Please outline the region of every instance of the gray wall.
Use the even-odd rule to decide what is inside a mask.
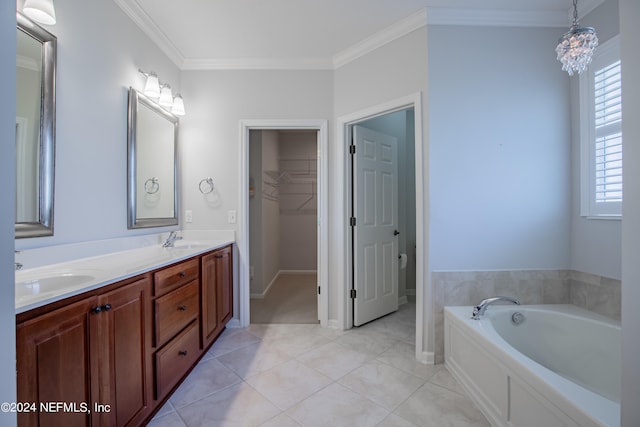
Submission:
[[[282,183],[280,199],[280,234],[279,238],[280,246],[280,270],[295,271],[317,271],[317,201],[317,180],[311,172],[316,171],[317,157],[317,132],[284,132],[279,134],[280,166],[280,172],[293,172],[292,179]],[[304,171],[307,167],[310,175],[295,175],[295,172]],[[305,193],[300,195],[295,193]]]
[[[280,238],[279,203],[274,187],[267,184],[276,182],[268,172],[278,171],[279,147],[278,131],[266,130],[251,130],[249,146],[250,154],[249,161],[250,181],[255,187],[255,195],[249,199],[250,243],[250,264],[253,268],[253,276],[250,286],[251,295],[262,295],[280,270]]]
[[[580,130],[579,115],[580,110],[579,87],[579,78],[570,78],[571,86],[571,106],[572,128],[572,151],[571,155],[572,169],[572,197],[570,261],[570,269],[617,279],[621,279],[621,220],[599,220],[589,219],[580,216],[580,198],[581,194],[580,171]],[[593,26],[596,30],[601,44],[619,33],[618,10],[618,0],[608,0],[580,21],[582,25]],[[623,82],[625,94],[627,94],[626,78]]]
[[[422,110],[423,140],[414,142],[424,147],[424,156],[416,161],[422,163],[426,176],[428,146],[427,148],[428,113],[427,104],[431,105],[427,91],[427,28],[422,27],[337,69],[334,76],[334,114],[336,118],[348,115],[407,96],[422,92]],[[334,195],[330,212],[330,229],[331,249],[329,262],[331,266],[330,283],[338,284],[344,281],[345,254],[343,249],[345,236],[343,236],[344,213],[341,209],[342,201],[337,199],[343,192],[344,182],[341,181],[343,164],[334,161],[330,166],[330,193]],[[329,314],[330,319],[337,318],[339,306],[337,300],[333,299],[328,303],[333,307]],[[416,219],[425,225],[429,223],[428,209],[424,208],[424,217]],[[425,202],[429,199],[427,178],[423,183],[425,191],[424,198]],[[429,289],[426,289],[423,297],[425,306],[429,304]],[[426,226],[423,238],[428,241],[428,230]],[[418,260],[423,266],[427,270],[426,260]],[[333,150],[345,150],[345,147],[332,147]],[[429,338],[424,335],[423,342],[427,342]],[[425,335],[429,327],[424,327]],[[425,349],[418,349],[421,354]]]
[[[620,27],[622,51],[622,72],[624,88],[623,111],[623,120],[624,180],[624,191],[622,233],[622,391],[621,399],[622,411],[621,427],[640,426],[640,370],[637,365],[640,358],[640,317],[637,313],[637,306],[640,299],[640,264],[637,259],[640,252],[640,161],[640,120],[640,56],[638,52],[638,42],[640,38],[640,3],[636,0],[620,0]]]
[[[0,146],[0,186],[5,202],[0,209],[0,285],[0,341],[5,345],[0,355],[0,402],[16,402],[16,373],[15,332],[15,287],[10,285],[14,282],[13,252],[14,248],[14,204],[5,200],[15,200],[15,143],[15,126],[16,106],[14,102],[8,102],[16,98],[16,63],[10,59],[16,56],[16,32],[15,3],[8,1],[0,2],[0,54],[5,60],[0,62],[0,95],[5,102],[0,103],[0,133],[3,142]],[[16,416],[12,413],[0,412],[0,426],[16,425]]]
[[[142,90],[145,78],[138,72],[138,68],[148,71],[155,70],[162,80],[170,83],[176,92],[180,86],[180,71],[162,52],[124,13],[113,1],[76,2],[61,0],[55,3],[58,24],[48,28],[58,39],[57,78],[55,209],[54,236],[17,240],[16,247],[23,249],[84,241],[153,233],[157,233],[159,229],[127,231],[126,204],[127,146],[127,91],[129,86]]]
[[[429,31],[429,128],[431,236],[430,261],[432,271],[567,268],[569,261],[570,201],[570,148],[569,79],[558,65],[553,49],[562,30],[546,28],[511,28],[430,26]]]

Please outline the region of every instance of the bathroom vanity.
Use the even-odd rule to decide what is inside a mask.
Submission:
[[[168,398],[222,332],[232,315],[232,246],[228,244],[201,252],[115,282],[78,293],[17,314],[17,366],[18,402],[24,405],[18,416],[18,426],[144,426]]]

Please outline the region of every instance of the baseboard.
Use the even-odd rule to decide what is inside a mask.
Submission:
[[[239,319],[235,318],[230,319],[226,325],[227,328],[241,328]]]
[[[408,302],[407,296],[402,296],[404,297],[399,297],[398,304],[401,305],[407,304]]]
[[[265,299],[269,291],[281,274],[283,274],[281,270],[276,273],[276,274],[267,287],[262,293],[251,293],[250,295],[250,299]]]
[[[424,364],[434,365],[435,363],[435,357],[434,352],[422,352],[419,356],[419,361]]]
[[[287,275],[299,274],[302,275],[313,275],[317,274],[317,270],[280,270],[278,274]]]
[[[333,319],[335,320],[328,320],[327,323],[327,328],[333,329],[340,330],[342,329],[338,321],[338,320]]]

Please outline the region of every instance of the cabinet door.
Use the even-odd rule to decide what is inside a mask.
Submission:
[[[233,282],[232,275],[232,268],[231,247],[228,246],[213,253],[216,260],[216,284],[218,296],[218,320],[222,325],[223,328],[230,319],[232,315],[233,300],[232,291]]]
[[[98,398],[98,381],[89,381],[96,374],[97,363],[91,358],[97,349],[98,340],[94,339],[97,332],[99,314],[92,314],[92,309],[96,307],[96,297],[91,297],[86,299],[19,324],[16,331],[17,359],[17,392],[18,402],[28,402],[37,405],[34,412],[22,412],[18,414],[18,423],[21,427],[25,426],[70,427],[91,425],[94,416],[93,424],[98,426],[96,414],[81,411]],[[70,406],[63,408],[47,406],[62,401]],[[40,409],[43,404],[49,411]]]
[[[101,318],[100,327],[101,360],[105,361],[100,366],[100,401],[96,403],[110,406],[100,413],[100,425],[124,426],[137,425],[151,412],[151,381],[152,377],[150,353],[151,343],[151,326],[149,297],[151,286],[151,279],[147,277],[99,296],[98,303],[104,311],[97,317]]]
[[[232,280],[231,247],[229,246],[213,252],[202,257],[202,272],[201,276],[202,284],[202,345],[205,349],[219,334],[223,330],[226,323],[230,318],[232,314]]]

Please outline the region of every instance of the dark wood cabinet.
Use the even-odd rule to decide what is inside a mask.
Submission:
[[[217,337],[221,333],[232,314],[233,301],[232,288],[233,284],[232,271],[232,261],[231,246],[226,246],[202,257],[202,278],[201,282],[202,290],[202,322],[201,339],[203,348],[207,348]]]
[[[100,295],[94,295],[21,323],[17,324],[17,357],[18,401],[33,404],[36,411],[18,414],[19,426],[45,426],[136,425],[150,413],[150,390],[148,372],[150,360],[148,350],[150,339],[147,295],[150,289],[150,279],[146,277]]]
[[[102,307],[103,314],[95,317],[101,317],[100,343],[101,359],[108,362],[100,363],[100,386],[105,389],[100,392],[102,403],[110,404],[109,411],[101,412],[101,425],[130,426],[137,425],[151,413],[151,390],[152,384],[150,351],[151,343],[151,319],[149,306],[150,278],[145,278],[102,295],[98,297],[98,306]]]
[[[91,425],[91,421],[97,414],[65,411],[55,412],[40,411],[40,405],[50,402],[90,402],[99,400],[98,382],[91,382],[92,373],[97,374],[98,363],[91,355],[97,355],[97,336],[97,325],[90,311],[97,305],[96,297],[84,300],[18,325],[16,333],[17,347],[17,401],[38,406],[29,408],[28,412],[18,412],[18,425],[28,427],[35,426],[70,427]]]
[[[71,427],[80,426],[129,427],[145,425],[178,386],[221,332],[232,315],[233,298],[232,289],[233,283],[231,245],[132,278],[43,306],[17,315],[16,343],[17,347],[17,401],[33,404],[32,411],[18,413],[19,427]]]

